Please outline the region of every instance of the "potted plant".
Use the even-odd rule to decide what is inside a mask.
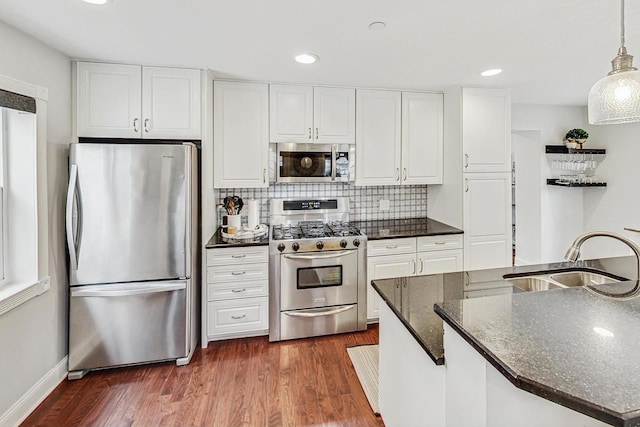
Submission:
[[[581,149],[583,144],[585,143],[589,136],[588,132],[582,129],[578,128],[576,129],[572,129],[567,132],[564,139],[567,147],[570,148],[576,148]]]

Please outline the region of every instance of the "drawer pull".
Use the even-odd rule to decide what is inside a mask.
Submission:
[[[389,245],[385,247],[388,249],[394,249],[398,248],[398,247],[397,243],[396,245]]]
[[[243,272],[232,272],[231,274],[235,276],[238,276],[246,274],[246,271],[241,271]]]
[[[242,254],[244,255],[233,255],[230,257],[235,258],[245,258],[246,256],[246,254]]]
[[[447,243],[444,241],[438,241],[434,243],[437,245],[443,245]]]
[[[241,293],[246,292],[246,288],[242,288],[244,289],[232,289],[231,291],[234,293]]]
[[[240,320],[246,318],[246,314],[242,314],[241,316],[237,316],[231,315],[231,318],[235,320]]]

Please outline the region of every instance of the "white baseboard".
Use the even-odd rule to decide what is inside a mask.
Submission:
[[[33,386],[13,405],[6,412],[0,416],[0,426],[17,426],[27,418],[31,413],[67,376],[68,357],[66,357],[49,371]]]

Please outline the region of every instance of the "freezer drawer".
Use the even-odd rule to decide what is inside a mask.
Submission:
[[[187,288],[189,281],[174,281],[147,282],[86,286],[71,288],[69,330],[69,371],[78,371],[180,358],[187,356],[187,322],[186,309]]]

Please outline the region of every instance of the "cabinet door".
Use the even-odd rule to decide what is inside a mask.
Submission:
[[[356,115],[356,185],[400,185],[401,151],[401,93],[394,91],[372,90],[357,90]]]
[[[142,129],[141,110],[141,66],[78,62],[77,67],[77,90],[76,94],[77,122],[77,133],[79,137],[104,137],[127,138],[140,138]]]
[[[314,90],[314,142],[330,144],[355,144],[355,89],[331,88],[316,87]]]
[[[268,161],[268,105],[268,84],[215,81],[214,86],[214,188],[249,188],[268,187],[267,167]]]
[[[479,173],[475,174],[464,174],[464,205],[463,209],[464,247],[464,270],[472,270],[512,266],[511,225],[511,178],[509,173]]]
[[[371,281],[377,279],[382,279],[398,277],[412,276],[416,274],[416,256],[414,252],[409,254],[393,255],[384,256],[368,257],[367,262],[367,316],[368,320],[378,319],[380,298],[376,291],[371,286]]]
[[[313,142],[313,88],[309,86],[270,85],[269,89],[270,93],[269,99],[270,113],[270,142]]]
[[[463,150],[463,172],[510,172],[511,154],[511,119],[510,115],[511,107],[509,90],[497,89],[463,88],[462,93],[462,128]]]
[[[417,275],[423,275],[447,273],[451,272],[462,271],[464,267],[463,260],[463,249],[456,249],[454,250],[445,250],[439,251],[421,252],[417,254]]]
[[[201,89],[200,70],[189,69],[142,67],[142,97],[143,138],[201,139]]]
[[[407,185],[430,184],[443,184],[443,94],[438,94],[402,92],[402,183]]]

